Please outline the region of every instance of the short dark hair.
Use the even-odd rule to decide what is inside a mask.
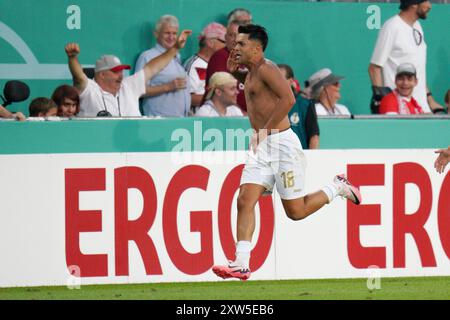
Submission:
[[[67,98],[75,102],[77,105],[75,114],[79,113],[80,105],[80,99],[78,91],[75,87],[68,85],[62,85],[58,87],[57,87],[53,93],[51,99],[55,102],[58,107],[58,112],[60,115],[61,111],[61,107],[64,103],[65,98]]]
[[[285,64],[280,64],[276,65],[281,69],[284,69],[286,71],[286,75],[287,79],[289,79],[294,78],[294,74],[293,70],[289,65]]]
[[[29,107],[29,111],[30,117],[38,117],[40,113],[42,113],[46,114],[49,110],[53,108],[57,109],[57,106],[53,100],[43,97],[38,97],[40,98],[36,98],[30,103]]]
[[[266,48],[268,43],[268,36],[265,28],[261,26],[257,25],[250,24],[243,26],[239,26],[238,31],[239,33],[248,34],[250,40],[256,40],[260,42],[263,48],[263,52]]]

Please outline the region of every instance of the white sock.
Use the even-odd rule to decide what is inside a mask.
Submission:
[[[236,245],[236,258],[235,262],[239,265],[245,268],[249,268],[249,264],[251,247],[251,242],[249,241],[238,241]]]
[[[326,186],[321,189],[327,196],[328,198],[328,203],[335,199],[338,194],[338,190],[337,186],[333,183],[332,183]]]

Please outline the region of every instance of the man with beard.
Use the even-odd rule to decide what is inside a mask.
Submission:
[[[425,113],[436,112],[445,110],[433,98],[427,86],[426,79],[426,63],[427,47],[422,27],[419,21],[426,19],[431,7],[430,1],[422,0],[400,0],[400,13],[387,20],[380,31],[371,60],[369,67],[369,74],[372,84],[372,88],[373,94],[371,106],[373,112],[377,112],[378,107],[381,100],[386,94],[395,89],[395,81],[396,71],[399,65],[403,63],[411,63],[416,67],[418,83],[414,91],[413,96],[422,107]]]
[[[237,239],[235,260],[226,265],[215,265],[212,270],[216,275],[224,279],[231,278],[246,280],[250,277],[250,264],[251,242],[255,227],[255,207],[260,197],[264,194],[271,193],[275,184],[287,216],[293,220],[302,220],[332,201],[338,196],[346,198],[356,204],[361,203],[361,195],[359,189],[350,184],[344,175],[337,175],[332,182],[315,192],[304,195],[306,159],[298,136],[293,132],[287,115],[296,101],[292,91],[277,65],[265,58],[264,54],[268,41],[268,35],[263,27],[256,25],[239,26],[235,47],[231,50],[227,63],[228,70],[245,83],[245,95],[249,120],[254,132],[245,165],[242,174],[237,202]],[[245,65],[249,72],[243,72],[239,65]]]

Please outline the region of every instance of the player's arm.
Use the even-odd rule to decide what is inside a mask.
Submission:
[[[260,76],[263,82],[271,89],[278,99],[277,106],[273,111],[265,125],[263,129],[269,130],[278,127],[280,123],[287,115],[295,103],[295,98],[291,89],[288,83],[283,76],[279,69],[275,66],[271,64],[265,64],[260,67]]]
[[[175,57],[179,50],[185,46],[188,36],[192,34],[192,30],[183,30],[179,36],[175,45],[167,50],[162,54],[156,57],[147,63],[144,67],[145,82],[147,83],[148,81],[168,65],[173,58]]]
[[[87,85],[88,79],[83,70],[81,65],[78,60],[78,56],[80,52],[80,46],[76,43],[70,43],[65,46],[65,51],[68,57],[68,63],[69,69],[72,75],[73,81],[73,85],[78,89],[80,93],[83,92]]]

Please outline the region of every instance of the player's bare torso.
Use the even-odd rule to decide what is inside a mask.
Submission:
[[[245,97],[246,99],[248,116],[252,127],[257,131],[265,126],[271,115],[277,106],[279,99],[272,90],[263,80],[260,75],[262,69],[264,68],[270,72],[279,72],[277,66],[269,60],[265,59],[262,63],[247,74],[245,82]],[[287,114],[279,124],[272,128],[266,128],[269,129],[277,129],[281,131],[290,127],[289,121],[287,116]]]

